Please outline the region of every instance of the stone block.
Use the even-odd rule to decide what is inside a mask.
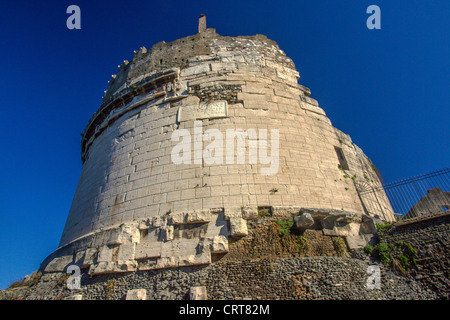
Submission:
[[[113,253],[113,247],[111,246],[103,246],[99,248],[97,260],[99,262],[108,262],[112,261]]]
[[[203,265],[212,263],[211,262],[211,258],[210,253],[206,252],[204,252],[204,253],[180,257],[178,261],[178,266]]]
[[[300,105],[302,109],[310,111],[319,115],[326,116],[326,115],[325,111],[321,108],[320,107],[309,104],[310,103],[301,102]],[[308,97],[303,97],[306,98]]]
[[[133,260],[128,260],[130,261],[118,261],[114,262],[114,266],[113,271],[116,272],[127,272],[136,271],[137,267],[137,262]]]
[[[160,227],[159,237],[160,241],[169,241],[173,240],[174,234],[174,227],[175,226],[172,225],[168,226]]]
[[[126,296],[126,300],[146,300],[147,294],[146,289],[131,289],[133,290],[128,290]]]
[[[287,218],[291,218],[299,213],[300,209],[299,207],[283,206],[273,206],[273,215],[274,217]]]
[[[243,91],[248,93],[261,94],[265,94],[269,92],[272,92],[273,94],[273,90],[271,90],[265,87],[264,84],[262,84],[258,82],[247,82],[247,84],[243,87]]]
[[[82,267],[86,267],[91,265],[94,264],[95,260],[97,259],[98,253],[98,249],[96,248],[87,248],[85,252],[84,258],[82,263]]]
[[[355,236],[346,236],[345,238],[349,249],[359,249],[364,248],[367,244],[365,237],[361,235],[357,235]]]
[[[242,218],[242,211],[241,207],[226,207],[224,210],[224,218],[227,220]]]
[[[86,250],[81,250],[83,251],[76,252],[75,255],[74,264],[78,265],[78,266],[82,267],[84,263],[86,252]]]
[[[168,223],[171,224],[175,225],[179,224],[200,223],[206,223],[211,221],[211,214],[209,210],[195,210],[197,211],[193,211],[186,213],[180,213],[171,215],[168,219]]]
[[[99,262],[90,266],[89,271],[89,275],[93,275],[107,273],[112,271],[112,269],[111,262],[107,262],[105,261],[103,262]]]
[[[210,63],[212,71],[231,71],[236,69],[236,67],[235,63],[227,63],[221,62],[217,63]]]
[[[162,218],[160,217],[152,217],[140,221],[138,225],[139,230],[146,230],[148,229],[160,227],[162,224]]]
[[[47,272],[61,272],[65,271],[66,267],[71,264],[72,264],[73,260],[73,256],[71,255],[66,255],[68,256],[64,256],[58,257],[54,259],[46,266],[44,271]]]
[[[330,228],[325,228],[324,226],[323,232],[325,235],[332,236],[355,236],[359,235],[360,225],[357,223],[349,223],[339,226],[335,225]]]
[[[89,274],[92,275],[104,274],[113,273],[120,273],[127,272],[136,271],[137,267],[137,262],[133,260],[129,261],[124,261],[104,262],[100,262],[91,266],[89,270]]]
[[[247,221],[241,218],[231,218],[230,221],[230,234],[231,236],[240,237],[247,236],[248,234]]]
[[[188,213],[186,223],[202,223],[202,222],[206,223],[211,221],[211,215],[210,210],[198,210],[200,211],[196,211]]]
[[[124,224],[118,227],[111,230],[108,230],[109,236],[109,238],[106,244],[113,245],[128,243],[136,242],[139,238],[139,232],[136,227],[138,225],[135,223],[130,223],[128,224]]]
[[[156,268],[157,259],[143,259],[136,262],[138,262],[138,270],[142,271],[147,270],[152,270]]]
[[[243,100],[243,104],[245,108],[252,109],[256,109],[267,110],[268,108],[268,99],[266,95],[255,94],[247,93],[238,93],[238,98],[239,100]]]
[[[151,258],[160,257],[161,255],[161,243],[155,242],[145,242],[137,244],[136,243],[135,254],[135,259],[140,259]]]
[[[186,76],[197,75],[195,74],[207,73],[205,72],[209,71],[209,65],[207,64],[200,64],[187,68],[183,69],[180,74],[182,77]]]
[[[122,244],[124,245],[120,245],[119,251],[118,260],[123,261],[130,260],[134,259],[135,255],[135,244]]]
[[[228,116],[228,109],[226,101],[215,101],[210,103],[205,102],[195,105],[182,106],[178,108],[177,118],[177,122],[182,122],[191,120],[195,120],[217,118],[222,118]]]
[[[377,219],[371,217],[363,216],[363,221],[361,224],[361,232],[367,234],[373,234],[377,233],[376,221]]]
[[[335,227],[339,227],[351,224],[357,225],[358,229],[362,219],[362,214],[360,213],[351,212],[340,210],[329,209],[307,208],[302,208],[300,211],[300,215],[307,213],[313,218],[316,223],[317,223],[325,229],[334,229]],[[346,234],[335,234],[338,235],[348,235]],[[355,233],[358,234],[359,230]],[[353,228],[354,226],[350,227]]]
[[[182,106],[197,105],[200,103],[200,99],[199,98],[195,96],[189,95],[189,96],[182,100],[181,104]]]
[[[314,224],[314,220],[311,215],[312,214],[306,213],[301,214],[301,215],[294,217],[294,220],[296,224],[297,228],[302,229],[302,230],[307,229],[313,226]]]
[[[222,235],[218,235],[220,236],[216,236],[211,240],[210,249],[211,253],[224,253],[228,252],[228,238]]]
[[[156,265],[155,264],[155,269],[162,269],[174,267],[178,267],[179,265],[179,258],[177,257],[162,257],[158,259]]]
[[[248,220],[256,219],[258,216],[258,211],[257,207],[245,207],[241,209],[242,213],[242,218]]]
[[[318,101],[312,98],[307,96],[303,96],[302,99],[305,102],[315,107],[319,108],[319,104]]]

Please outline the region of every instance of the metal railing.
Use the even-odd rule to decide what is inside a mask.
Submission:
[[[356,186],[366,211],[368,214],[382,216],[383,214],[382,209],[384,204],[379,200],[387,196],[397,219],[409,219],[424,218],[443,214],[450,213],[450,168],[449,168],[387,184],[374,188],[362,185]]]

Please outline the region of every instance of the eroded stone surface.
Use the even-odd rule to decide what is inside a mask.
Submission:
[[[66,256],[58,257],[51,261],[45,268],[45,272],[61,272],[65,270],[68,265],[72,263],[73,259],[73,255],[68,255]]]
[[[304,213],[294,218],[296,225],[299,229],[304,230],[309,228],[313,226],[315,222],[310,213]]]
[[[347,236],[345,237],[347,245],[348,245],[349,249],[359,249],[363,248],[368,244],[364,235],[350,235],[352,236]]]
[[[241,218],[231,218],[230,221],[230,234],[231,236],[240,237],[246,236],[248,233],[247,224],[246,220],[245,220]]]

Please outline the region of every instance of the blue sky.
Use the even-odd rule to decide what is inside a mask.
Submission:
[[[80,135],[92,114],[97,110],[108,81],[124,59],[131,60],[134,50],[163,41],[168,42],[197,32],[197,19],[200,13],[206,14],[208,27],[216,28],[219,34],[229,36],[263,34],[276,41],[294,62],[301,75],[299,82],[309,88],[336,127],[349,134],[373,161],[387,182],[448,167],[450,156],[449,140],[450,62],[449,29],[450,1],[373,0],[367,1],[304,0],[290,1],[81,1],[41,1],[5,0],[0,2],[0,97],[2,141],[0,196],[0,289],[36,270],[43,259],[57,247],[81,171],[80,148]],[[81,30],[67,30],[66,25],[66,7],[76,3],[81,9]],[[368,30],[366,8],[373,3],[381,8],[381,30]]]

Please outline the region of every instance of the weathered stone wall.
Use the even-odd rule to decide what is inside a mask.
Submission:
[[[118,273],[194,265],[204,265],[216,261],[223,261],[283,257],[330,255],[344,255],[346,251],[346,241],[352,249],[353,238],[358,236],[362,216],[341,212],[331,212],[325,211],[315,216],[316,222],[314,226],[315,230],[305,230],[300,237],[300,231],[294,224],[294,216],[298,217],[300,209],[293,207],[273,207],[271,213],[246,207],[242,208],[217,209],[187,214],[167,214],[162,217],[147,218],[140,221],[106,229],[86,236],[57,250],[42,263],[41,272],[63,272],[71,265],[89,269],[89,274],[94,275],[109,273]],[[261,212],[266,212],[262,217]],[[326,218],[326,223],[321,219]],[[354,225],[359,228],[350,227]]]
[[[437,217],[414,221],[401,223],[391,230],[382,231],[381,241],[394,244],[399,241],[409,244],[418,251],[416,256],[417,265],[415,269],[408,270],[409,274],[417,280],[427,285],[441,298],[446,299],[450,299],[450,283],[449,279],[450,263],[450,241],[449,237],[450,233],[450,213]]]
[[[406,219],[414,218],[419,217],[417,218],[436,215],[440,215],[444,213],[450,209],[450,192],[446,192],[437,187],[426,191],[428,193],[424,196],[410,209],[406,215]]]

